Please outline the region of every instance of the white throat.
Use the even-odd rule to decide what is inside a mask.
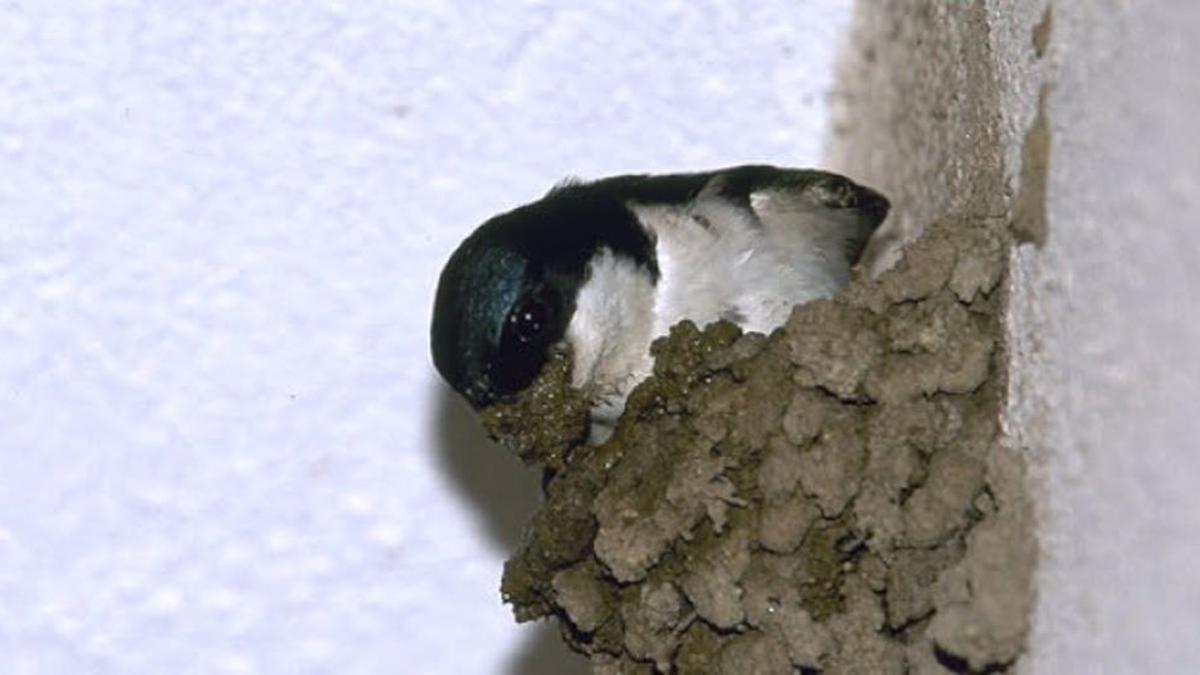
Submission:
[[[649,346],[654,336],[655,288],[648,271],[630,258],[602,249],[589,264],[586,280],[578,291],[575,311],[566,331],[566,338],[573,352],[572,384],[593,399],[593,419],[612,426],[623,408],[625,397],[636,383],[650,374],[652,367]]]

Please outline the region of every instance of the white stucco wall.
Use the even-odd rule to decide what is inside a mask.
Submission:
[[[1014,425],[1030,451],[1041,507],[1041,562],[1028,673],[1200,673],[1200,398],[1200,85],[1200,5],[1187,0],[1148,3],[1056,2],[1051,53],[1053,90],[1048,102],[1052,133],[1048,203],[1049,237],[1045,248],[1024,247],[1017,256],[1012,323],[1017,351],[1014,375]]]
[[[564,673],[573,667],[551,640],[532,645],[497,598],[501,562],[537,492],[537,479],[481,440],[472,420],[445,394],[428,363],[426,338],[430,293],[442,260],[482,218],[540,194],[564,175],[702,168],[748,161],[809,165],[820,161],[833,59],[849,7],[842,1],[579,4],[537,0],[483,4],[447,0],[428,2],[287,3],[9,2],[0,7],[0,417],[0,673]]]

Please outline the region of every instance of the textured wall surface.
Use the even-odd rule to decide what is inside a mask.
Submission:
[[[1055,70],[1047,107],[1052,131],[1048,193],[1049,232],[1045,248],[1020,251],[1012,318],[1017,353],[1014,371],[1014,425],[1035,459],[1043,503],[1040,596],[1028,666],[1035,673],[1200,673],[1200,494],[1200,404],[1200,230],[1196,215],[1200,207],[1200,108],[1200,5],[1187,0],[1151,3],[1056,3],[1050,53]]]
[[[840,1],[745,3],[628,3],[570,8],[554,3],[385,2],[280,4],[212,2],[173,7],[151,2],[5,3],[0,12],[0,458],[0,671],[23,673],[305,672],[562,673],[571,667],[550,642],[531,644],[498,600],[500,562],[535,498],[538,480],[484,444],[471,421],[433,378],[426,343],[429,298],[439,265],[461,236],[491,213],[539,195],[563,175],[701,168],[746,161],[818,163],[835,48],[849,9]]]
[[[1009,325],[1010,405],[1006,421],[1012,442],[1030,459],[1040,518],[1039,594],[1029,648],[1018,669],[1032,673],[1192,673],[1200,671],[1200,508],[1197,403],[1200,398],[1200,300],[1200,232],[1195,215],[1200,207],[1200,83],[1194,75],[1200,60],[1200,6],[1186,0],[1153,3],[1029,1],[956,3],[858,2],[854,38],[842,64],[832,161],[885,189],[898,207],[891,224],[905,238],[931,217],[956,209],[1022,221],[1044,199],[1047,232],[1044,247],[1026,243],[1014,255]],[[1029,149],[1026,133],[1036,119],[1042,85],[1047,83],[1042,155]],[[992,152],[1004,173],[980,186],[967,166]],[[1025,171],[1035,159],[1049,159],[1047,175]]]

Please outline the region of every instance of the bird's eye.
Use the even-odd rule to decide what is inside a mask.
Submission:
[[[509,316],[507,320],[509,324],[508,330],[522,345],[537,341],[547,327],[549,315],[546,305],[536,300],[530,300],[520,303]]]
[[[546,361],[548,345],[558,339],[555,308],[543,294],[530,293],[519,302],[505,318],[501,338],[491,358],[491,368],[494,387],[500,394],[509,394],[519,391],[529,385],[540,372]]]

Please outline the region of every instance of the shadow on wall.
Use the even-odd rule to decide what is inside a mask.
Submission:
[[[488,439],[474,413],[459,397],[438,380],[433,385],[437,390],[434,394],[438,401],[435,435],[441,465],[466,500],[477,510],[492,541],[508,554],[517,548],[526,523],[541,502],[540,471],[532,469]],[[558,632],[552,623],[542,622],[508,666],[507,675],[584,675],[590,671],[587,660],[569,650],[558,637]],[[502,571],[497,567],[495,575],[498,590]]]

